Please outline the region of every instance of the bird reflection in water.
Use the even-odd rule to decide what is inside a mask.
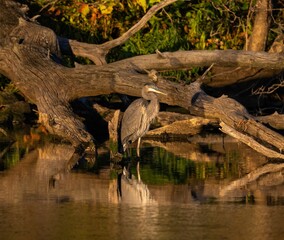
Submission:
[[[124,167],[122,171],[118,176],[118,198],[120,203],[132,204],[139,205],[153,204],[156,202],[152,197],[149,191],[148,186],[142,182],[140,178],[139,181],[135,176],[128,171],[126,167]]]

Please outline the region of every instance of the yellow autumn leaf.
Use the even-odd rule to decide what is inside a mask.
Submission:
[[[104,14],[108,14],[112,13],[113,9],[113,6],[112,5],[108,6],[106,6],[102,4],[100,4],[99,7],[101,13]]]
[[[137,0],[138,5],[139,5],[143,8],[144,12],[146,12],[147,6],[147,1],[145,0]]]
[[[82,4],[79,10],[80,13],[84,16],[85,16],[89,13],[90,9],[88,4]]]
[[[162,0],[149,0],[149,5],[152,5],[156,3],[158,3]]]

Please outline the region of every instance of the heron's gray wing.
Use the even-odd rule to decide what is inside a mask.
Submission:
[[[128,141],[133,142],[143,135],[145,135],[144,134],[148,128],[148,126],[146,126],[147,118],[146,112],[146,108],[149,102],[143,99],[137,99],[127,108],[123,116],[122,122],[121,135],[122,144],[124,144],[130,142]]]

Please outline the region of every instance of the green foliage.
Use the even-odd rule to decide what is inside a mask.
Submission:
[[[244,32],[246,29],[248,1],[244,0],[233,1],[227,0],[216,0],[212,1],[194,1],[189,3],[190,11],[186,11],[187,23],[187,29],[186,29],[188,40],[196,49],[242,49],[245,43]]]
[[[126,49],[133,51],[135,50],[134,44],[139,50],[140,54],[151,52],[157,48],[162,49],[173,49],[174,50],[182,48],[186,49],[225,48],[231,47],[240,48],[244,45],[244,40],[242,35],[247,20],[248,0],[242,0],[233,1],[229,0],[224,0],[205,1],[200,0],[198,1],[179,1],[171,6],[160,12],[153,17],[140,33],[133,37]],[[84,0],[64,0],[62,1],[56,1],[45,9],[44,14],[50,17],[59,23],[64,23],[70,30],[77,29],[91,36],[88,40],[99,43],[119,36],[125,32],[139,20],[152,5],[161,0],[153,0],[149,1],[143,0],[108,0],[104,1]],[[33,0],[38,4],[43,6],[50,2],[46,0]],[[63,30],[62,24],[58,30]]]
[[[108,61],[112,62],[127,57],[144,54],[154,53],[156,49],[163,51],[168,51],[202,49],[243,49],[245,44],[246,38],[251,33],[252,19],[249,14],[249,8],[255,6],[255,1],[243,0],[215,0],[211,1],[207,0],[194,0],[190,1],[178,1],[170,6],[160,11],[145,25],[143,29],[127,41],[124,45],[112,50],[108,57]],[[34,0],[35,3],[41,6],[46,6],[42,12],[46,19],[42,18],[43,24],[52,27],[58,34],[82,41],[93,43],[102,43],[120,36],[133,26],[136,22],[140,20],[149,8],[162,0],[74,0],[69,0],[55,1],[51,2],[47,0]],[[175,77],[178,81],[183,80],[187,83],[191,81],[193,76],[195,77],[202,72],[202,69],[195,70],[194,73],[178,73]]]

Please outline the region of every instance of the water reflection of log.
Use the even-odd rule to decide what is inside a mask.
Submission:
[[[117,193],[118,179],[110,179],[110,170],[109,166],[100,168],[96,174],[80,173],[69,171],[72,167],[70,163],[70,159],[77,160],[74,156],[74,149],[72,146],[63,144],[47,144],[26,154],[17,165],[0,175],[0,202],[18,202],[38,200],[64,202],[69,201],[88,201],[94,203],[98,202],[103,203],[111,202],[112,203],[126,203],[142,205],[154,202],[149,200],[150,196],[148,188],[142,181],[138,182],[134,176],[130,179],[126,175],[122,177],[122,197],[120,200]],[[51,176],[56,176],[57,180],[55,186],[49,187],[49,181]]]
[[[258,202],[262,201],[266,203],[270,198],[274,199],[274,204],[278,201],[283,202],[284,194],[284,179],[283,172],[284,164],[267,164],[268,160],[267,158],[241,143],[238,143],[233,139],[227,136],[224,138],[220,135],[212,135],[208,137],[195,136],[189,139],[192,142],[170,142],[164,143],[151,140],[143,140],[154,146],[158,146],[163,148],[177,156],[180,156],[195,161],[217,161],[238,162],[238,168],[241,178],[236,180],[228,178],[222,179],[208,179],[201,181],[192,180],[190,186],[179,186],[179,188],[183,187],[188,190],[184,192],[180,192],[181,202],[184,200],[185,202],[192,201],[192,198],[199,201],[210,201],[217,198],[220,201],[242,201],[249,196],[253,199],[257,199]],[[155,199],[159,202],[161,201],[160,197],[155,196],[163,196],[156,187],[148,186]],[[169,185],[166,190],[170,192],[173,186]],[[174,193],[179,192],[175,188]]]
[[[222,187],[219,194],[220,196],[224,196],[228,194],[230,192],[237,189],[242,189],[250,184],[254,182],[256,182],[263,187],[266,186],[270,187],[271,186],[275,186],[280,185],[284,182],[284,178],[282,170],[284,169],[284,163],[280,164],[267,164],[259,168],[258,168],[239,179],[231,182],[231,183],[227,185]]]
[[[217,134],[208,134],[204,136],[197,135],[190,138],[189,140],[191,143],[195,143],[202,147],[203,151],[206,145],[211,151],[219,153],[222,155],[219,159],[219,161],[224,160],[230,161],[235,160],[233,161],[238,161],[239,166],[240,176],[244,174],[248,173],[263,165],[267,163],[268,161],[267,157],[253,150],[245,144],[239,142],[235,139],[227,135]]]
[[[110,177],[110,166],[101,167],[96,173],[80,173],[72,171],[59,180],[54,188],[49,188],[49,181],[50,177],[65,168],[73,154],[74,150],[72,147],[62,144],[57,145],[51,144],[47,144],[42,147],[29,153],[16,165],[12,168],[3,172],[0,176],[0,202],[19,202],[35,200],[63,202],[70,201],[85,201],[93,203],[123,203],[141,205],[173,203],[191,204],[195,201],[207,201],[213,199],[217,199],[223,201],[246,197],[248,193],[264,201],[268,201],[266,196],[271,196],[275,199],[284,199],[283,170],[284,164],[270,164],[264,165],[257,161],[250,161],[255,163],[258,162],[258,166],[251,165],[247,175],[243,173],[242,178],[235,180],[228,178],[223,179],[207,178],[202,180],[194,179],[189,179],[187,184],[178,185],[169,183],[165,185],[147,185],[135,178],[130,179],[127,175],[121,176],[122,188],[122,198],[119,198],[117,191],[118,179]]]
[[[68,164],[74,153],[74,149],[71,145],[57,144],[47,144],[42,147],[28,153],[21,160],[17,165],[0,175],[0,202],[19,202],[35,200],[56,201],[60,202],[69,201],[89,201],[94,202],[99,201],[104,202],[108,202],[109,190],[109,173],[107,179],[102,179],[103,174],[101,174],[101,178],[94,174],[93,175],[74,173],[65,174],[57,183],[55,188],[49,188],[49,183],[50,177],[55,175],[59,172],[65,171]]]
[[[50,176],[57,173],[63,169],[64,169],[75,149],[67,145],[61,145],[47,144],[43,147],[32,151],[26,154],[20,162],[11,169],[6,171],[1,178],[0,185],[0,199],[5,199],[12,202],[16,201],[20,201],[24,198],[31,194],[46,194],[48,191],[48,185]]]
[[[188,138],[187,142],[183,141],[163,142],[147,139],[142,140],[144,143],[148,143],[152,146],[156,146],[164,149],[167,151],[172,153],[176,156],[182,157],[193,161],[216,162],[221,162],[225,161],[230,153],[237,155],[239,160],[241,158],[242,163],[246,165],[246,170],[250,171],[258,166],[267,162],[267,158],[241,143],[239,143],[234,139],[226,135],[218,134],[209,134],[203,137],[199,135]]]
[[[169,152],[173,153],[176,157],[177,156],[194,161],[203,161],[207,162],[212,161],[218,161],[220,156],[221,155],[216,152],[210,152],[212,153],[204,152],[202,151],[201,147],[196,144],[193,144],[189,142],[162,142],[151,140],[143,140],[144,143],[149,143],[151,146],[158,147],[162,148]]]
[[[284,194],[283,175],[281,171],[275,172],[268,172],[261,176],[255,181],[244,183],[244,185],[239,185],[233,181],[226,180],[207,179],[203,181],[193,181],[189,184],[177,185],[172,184],[162,185],[148,185],[148,188],[151,194],[158,204],[164,204],[172,203],[185,204],[190,204],[194,202],[238,202],[248,201],[249,196],[254,203],[259,203],[270,204],[269,202],[272,198],[275,204],[284,204]],[[267,179],[262,179],[264,177]],[[273,184],[273,187],[270,185]]]

